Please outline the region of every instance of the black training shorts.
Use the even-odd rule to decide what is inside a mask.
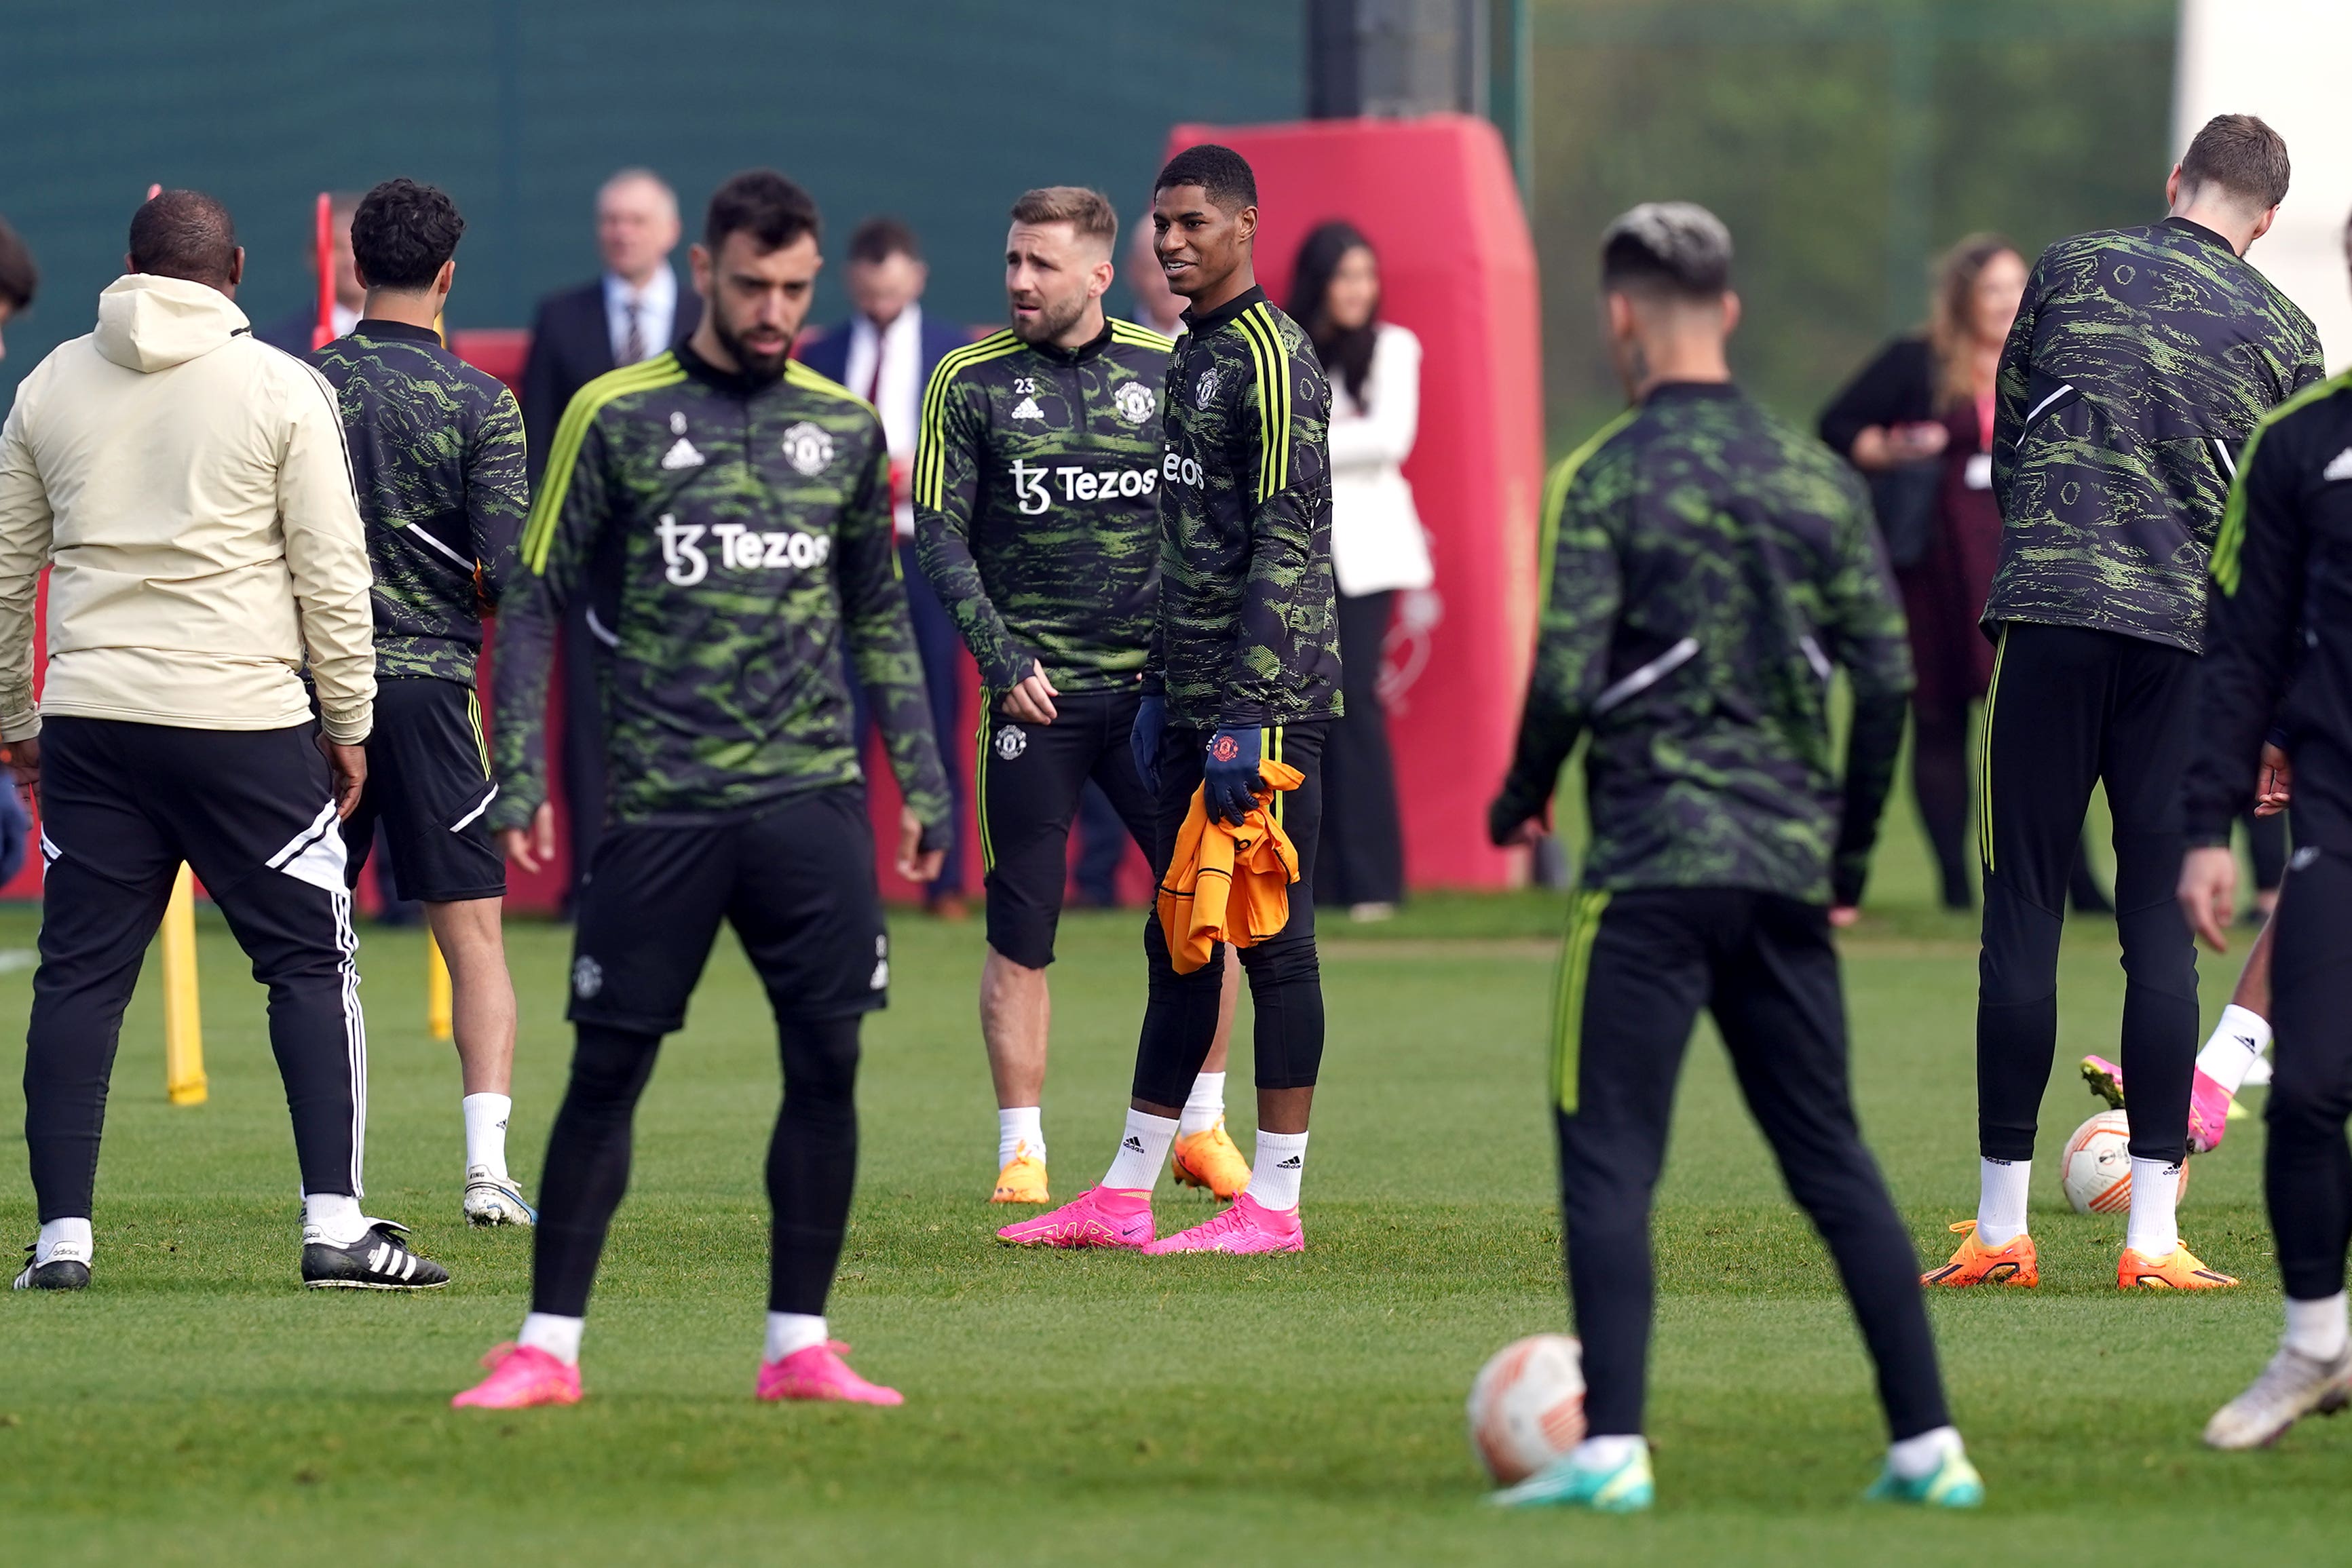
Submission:
[[[506,890],[505,867],[486,817],[495,794],[475,691],[454,682],[426,677],[384,677],[378,682],[373,730],[365,745],[368,774],[359,806],[343,824],[348,878],[355,887],[380,821],[384,831],[394,881],[400,897],[436,903],[501,897]]]
[[[1055,698],[1056,718],[1048,726],[1029,724],[989,708],[980,732],[976,795],[985,869],[987,940],[995,952],[1026,968],[1050,966],[1067,875],[1067,841],[1087,780],[1097,781],[1147,856],[1150,850],[1152,803],[1135,769],[1129,740],[1140,693],[1132,689],[1068,694]]]
[[[887,946],[862,789],[836,787],[784,801],[751,818],[718,823],[678,825],[609,824],[578,893],[569,1019],[643,1032],[667,1033],[680,1027],[723,918],[734,927],[780,1018],[821,1020],[864,1013],[887,1005]]]

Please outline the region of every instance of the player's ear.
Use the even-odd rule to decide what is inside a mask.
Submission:
[[[1258,224],[1258,208],[1254,203],[1241,209],[1235,217],[1237,235],[1241,242],[1245,245],[1252,242]]]
[[[703,243],[698,242],[689,246],[689,268],[691,283],[697,294],[707,299],[713,297],[713,258]]]
[[[1727,338],[1736,331],[1742,317],[1742,308],[1740,298],[1735,291],[1726,290],[1721,302],[1724,335]]]
[[[452,290],[454,284],[455,268],[454,256],[442,265],[434,280],[433,290],[436,295],[446,298]]]
[[[2177,207],[2179,202],[2181,181],[2181,167],[2176,162],[2168,174],[2165,189],[2165,197],[2168,208]]]
[[[1116,278],[1116,267],[1110,259],[1104,258],[1094,265],[1090,274],[1089,298],[1099,298],[1106,293]]]
[[[2275,204],[2264,211],[2254,225],[2247,242],[2249,250],[2253,242],[2259,239],[2271,229],[2274,223],[2279,210]]]
[[[241,246],[235,248],[228,271],[227,280],[232,288],[241,285],[246,261],[246,249]]]

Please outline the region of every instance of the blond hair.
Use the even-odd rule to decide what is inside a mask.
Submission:
[[[1935,365],[1935,405],[1940,409],[1958,406],[1970,401],[1971,348],[1975,333],[1974,291],[1981,273],[1993,259],[2004,254],[2018,254],[2012,243],[1999,233],[1984,232],[1966,235],[1941,256],[1937,266],[1927,336]]]
[[[1029,189],[1013,204],[1010,214],[1013,222],[1032,226],[1066,222],[1079,239],[1097,241],[1108,250],[1115,247],[1119,225],[1111,203],[1101,193],[1087,187],[1065,185]]]

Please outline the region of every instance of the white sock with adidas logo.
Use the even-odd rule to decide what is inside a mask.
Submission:
[[[1277,1211],[1295,1210],[1299,1205],[1304,1156],[1309,1134],[1305,1131],[1292,1135],[1260,1131],[1255,1134],[1255,1155],[1247,1195],[1262,1207]]]
[[[1119,1148],[1101,1185],[1111,1189],[1149,1192],[1155,1185],[1178,1130],[1178,1121],[1129,1109]]]
[[[40,1267],[59,1260],[90,1264],[94,1257],[94,1238],[91,1221],[87,1218],[65,1218],[42,1223],[39,1229],[34,1257],[35,1267]]]
[[[355,1196],[329,1194],[305,1194],[304,1200],[305,1241],[318,1240],[338,1247],[348,1247],[366,1237],[369,1228]]]
[[[2245,1081],[2248,1073],[2272,1041],[2271,1025],[2259,1015],[2233,1003],[2226,1006],[2213,1032],[2197,1058],[2197,1067],[2233,1097]]]

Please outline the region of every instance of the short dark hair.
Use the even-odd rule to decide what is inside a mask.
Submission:
[[[729,178],[714,193],[707,209],[703,244],[714,258],[730,235],[747,232],[763,255],[792,244],[803,235],[818,236],[822,225],[817,206],[805,189],[774,170],[757,169],[741,172]]]
[[[2193,190],[2212,184],[2261,211],[2278,205],[2288,191],[2291,169],[2285,141],[2259,116],[2226,113],[2210,119],[2194,138],[2179,163],[2182,187]]]
[[[453,201],[437,188],[400,176],[378,184],[361,200],[352,219],[350,231],[354,258],[368,287],[415,292],[430,287],[457,247],[466,225]]]
[[[31,304],[37,290],[38,274],[29,249],[5,220],[0,220],[0,302],[5,302],[14,310],[22,310]]]
[[[1710,300],[1730,288],[1733,248],[1731,235],[1720,220],[1705,207],[1687,202],[1644,203],[1618,216],[1603,233],[1601,248],[1601,278],[1603,290],[1652,292],[1691,300]]]
[[[898,217],[877,214],[865,219],[853,233],[849,243],[848,258],[854,262],[878,264],[896,255],[902,255],[914,261],[923,260],[917,235],[910,226]]]
[[[237,242],[231,215],[220,202],[198,191],[176,189],[162,191],[139,207],[131,223],[128,240],[129,259],[133,272],[173,277],[216,287],[227,284],[235,268]]]
[[[1164,164],[1154,184],[1154,193],[1186,185],[1199,185],[1213,204],[1234,211],[1256,204],[1258,196],[1253,170],[1240,153],[1219,144],[1202,143],[1182,150]]]

